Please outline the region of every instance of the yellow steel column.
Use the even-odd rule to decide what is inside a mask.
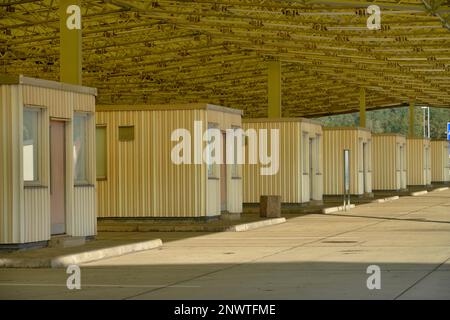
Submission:
[[[415,103],[414,99],[410,99],[409,110],[409,135],[411,138],[414,137],[414,125],[415,115],[414,111]]]
[[[360,111],[359,113],[360,117],[360,121],[359,126],[363,128],[367,127],[366,126],[366,93],[365,88],[361,87],[360,90]]]
[[[268,118],[281,118],[281,65],[280,61],[269,61],[268,64]]]
[[[60,20],[60,82],[82,85],[82,42],[81,19],[81,10],[80,0],[60,0],[60,6],[59,10]]]

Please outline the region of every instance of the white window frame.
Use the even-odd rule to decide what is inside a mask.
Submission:
[[[89,151],[88,138],[88,129],[89,119],[90,115],[88,113],[80,112],[74,112],[73,119],[73,152],[75,152],[75,147],[74,143],[75,135],[75,119],[79,117],[84,118],[85,127],[84,128],[85,131],[84,136],[84,173],[84,179],[77,179],[76,170],[76,163],[74,158],[73,169],[73,173],[74,185],[84,185],[89,184],[89,180],[88,155]],[[75,154],[71,155],[75,158]]]
[[[31,112],[35,113],[37,117],[36,136],[36,147],[33,151],[33,170],[35,170],[34,179],[32,180],[25,180],[25,177],[23,177],[24,186],[30,186],[41,185],[42,181],[41,180],[41,168],[40,168],[42,160],[41,153],[40,149],[42,145],[41,128],[42,130],[42,109],[38,107],[35,107],[27,105],[23,107],[23,113],[22,117],[23,117],[25,112]],[[22,172],[24,172],[24,160],[22,154]],[[24,142],[24,138],[22,136],[22,153],[23,151],[23,147],[25,146]],[[22,118],[22,131],[24,128],[24,122]]]

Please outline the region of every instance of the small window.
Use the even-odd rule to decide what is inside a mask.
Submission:
[[[134,126],[119,126],[119,141],[133,141],[134,139]]]
[[[73,148],[74,170],[74,179],[76,184],[82,184],[88,182],[87,171],[87,125],[88,115],[79,113],[74,115],[73,126]]]
[[[38,167],[39,161],[38,157],[39,153],[39,119],[40,109],[32,108],[24,108],[23,115],[23,178],[25,182],[37,182],[39,178],[38,173]]]
[[[107,144],[106,135],[106,126],[97,126],[96,131],[96,172],[98,180],[105,180],[107,176],[107,149],[106,142]]]

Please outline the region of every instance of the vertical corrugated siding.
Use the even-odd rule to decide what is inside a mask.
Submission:
[[[208,216],[213,216],[220,215],[221,213],[221,187],[220,180],[218,179],[208,179],[207,182],[207,200],[206,207],[207,205],[206,211]]]
[[[322,127],[323,126],[307,122],[301,122],[301,133],[308,133],[308,144],[310,139],[313,139],[312,154],[311,158],[314,163],[312,164],[314,173],[312,177],[309,176],[309,168],[308,163],[304,163],[302,155],[303,155],[303,140],[301,140],[300,158],[300,162],[302,169],[301,189],[302,195],[301,202],[309,202],[311,199],[316,200],[322,200],[323,196],[323,134]],[[313,180],[313,190],[310,190],[310,181],[311,177]],[[308,162],[309,160],[309,145],[307,145],[306,149],[308,153]],[[303,173],[307,171],[307,175]],[[318,151],[313,149],[318,148]]]
[[[95,187],[75,187],[73,200],[74,206],[73,224],[70,233],[73,236],[87,236],[96,234],[96,227],[97,223],[96,219],[95,192]]]
[[[227,183],[227,211],[231,213],[241,213],[243,210],[242,202],[243,204],[243,181],[242,177],[239,179],[232,179],[231,170],[227,170],[228,179],[229,183]]]
[[[227,211],[231,213],[242,213],[242,179],[232,179],[232,166],[227,166],[226,171],[226,177],[227,181],[226,185],[227,193],[226,191],[227,199]],[[220,130],[224,130],[238,127],[242,128],[242,122],[241,115],[234,114],[217,111],[207,110],[206,113],[206,122],[215,123]],[[219,215],[221,212],[221,183],[220,179],[208,179],[208,186],[206,192],[207,200],[207,214],[210,216]]]
[[[261,175],[260,170],[263,166],[259,164],[259,158],[257,164],[248,164],[248,148],[246,151],[246,160],[243,170],[244,203],[259,203],[261,195],[281,195],[282,202],[289,203],[301,203],[301,188],[300,145],[300,139],[301,135],[299,122],[245,122],[244,119],[243,126],[244,131],[251,128],[256,130],[258,138],[257,142],[259,145],[259,130],[263,129],[267,129],[268,139],[270,142],[270,129],[278,129],[280,138],[279,153],[279,171],[274,175]],[[268,149],[270,153],[270,147]]]
[[[98,182],[98,217],[189,217],[204,216],[206,212],[206,165],[174,165],[171,160],[171,150],[176,143],[171,141],[172,131],[178,128],[188,129],[193,135],[194,121],[203,121],[205,129],[205,110],[176,110],[154,111],[129,111],[97,112],[97,124],[105,124],[107,128],[107,180]],[[135,125],[135,141],[118,142],[118,126]],[[191,137],[193,151],[194,136]]]
[[[324,138],[323,144],[324,152],[324,195],[338,195],[343,194],[343,164],[344,166],[343,155],[344,149],[350,149],[350,194],[362,194],[364,189],[362,182],[362,172],[360,172],[359,164],[363,156],[360,149],[360,138],[363,143],[369,143],[368,156],[368,165],[369,171],[367,177],[369,186],[371,185],[370,176],[371,158],[370,160],[371,134],[369,131],[355,129],[337,128],[324,128],[323,134]],[[366,191],[370,192],[370,188]]]
[[[24,198],[25,206],[24,210],[25,214],[25,237],[24,242],[33,242],[46,240],[50,239],[50,196],[48,188],[26,188],[24,191]]]
[[[0,139],[2,150],[0,158],[0,180],[2,184],[0,188],[0,218],[1,226],[0,243],[22,243],[48,240],[50,236],[50,211],[49,178],[50,167],[49,154],[49,117],[68,119],[66,126],[66,212],[67,234],[87,236],[95,234],[95,205],[95,190],[93,186],[90,194],[82,195],[74,200],[73,171],[72,156],[73,148],[71,119],[73,115],[74,100],[82,111],[91,111],[92,121],[88,135],[89,139],[88,166],[90,183],[95,184],[95,153],[94,134],[95,122],[94,118],[95,102],[95,97],[67,91],[40,87],[29,85],[2,85],[1,89],[0,110]],[[22,168],[22,114],[24,105],[37,106],[43,109],[41,115],[41,121],[39,157],[39,173],[41,185],[37,188],[33,187],[24,187]]]
[[[70,179],[69,183],[71,186],[72,193],[71,202],[67,204],[72,212],[70,223],[68,226],[68,234],[75,236],[88,236],[96,234],[96,193],[95,189],[96,173],[96,167],[95,156],[96,152],[95,143],[95,114],[91,114],[88,120],[87,129],[87,136],[89,138],[86,144],[88,152],[87,167],[87,172],[90,186],[77,186],[73,187],[73,179]],[[73,167],[73,163],[72,159],[67,159],[68,165],[71,173]],[[96,107],[91,105],[88,110]],[[90,102],[95,102],[91,98]]]
[[[430,171],[432,170],[425,168],[426,147],[430,147],[430,142],[428,139],[418,138],[407,138],[407,185],[426,185],[430,183],[431,177],[431,172],[429,179],[427,176]],[[428,163],[431,164],[431,151],[428,154]]]
[[[378,190],[395,190],[400,189],[400,182],[401,174],[399,165],[400,157],[397,149],[399,144],[406,148],[406,138],[396,135],[387,135],[383,134],[379,135],[372,135],[373,149],[373,155],[372,159],[373,163],[373,189]]]
[[[22,150],[21,146],[22,142],[22,128],[17,124],[22,122],[22,88],[18,85],[1,85],[0,110],[0,122],[2,151],[0,163],[1,163],[2,202],[0,206],[0,219],[1,224],[0,229],[0,243],[13,243],[22,242],[24,238],[24,234],[23,197],[23,177],[21,168],[22,158]]]
[[[431,166],[432,172],[432,181],[437,182],[446,182],[450,181],[450,172],[449,145],[449,141],[443,141],[431,141],[431,152],[432,162]]]
[[[39,87],[27,85],[23,85],[23,101],[24,105],[32,105],[41,106],[47,108],[49,112],[49,116],[57,118],[72,119],[74,93],[67,91],[62,91],[55,89]]]
[[[74,111],[81,111],[85,112],[94,113],[95,111],[95,96],[90,95],[86,94],[77,93],[73,93],[73,107]]]
[[[12,196],[13,171],[11,169],[14,164],[13,158],[12,136],[18,134],[16,128],[17,127],[12,124],[17,121],[16,116],[13,111],[17,106],[12,105],[11,99],[12,93],[12,86],[6,85],[2,85],[0,88],[1,92],[0,99],[0,146],[1,150],[0,155],[0,235],[0,243],[9,243],[13,241],[13,224],[14,210],[17,214],[17,208],[14,207]]]
[[[299,121],[267,121],[255,122],[251,121],[247,122],[244,119],[243,124],[244,131],[251,128],[256,130],[259,144],[259,130],[263,129],[267,129],[267,134],[270,135],[270,129],[279,129],[280,146],[279,155],[279,170],[277,174],[273,175],[261,175],[260,170],[263,166],[259,164],[248,164],[248,151],[246,151],[246,162],[243,168],[243,187],[244,191],[243,198],[244,203],[259,203],[261,195],[281,195],[282,203],[300,203],[309,201],[309,180],[305,179],[303,173],[302,162],[303,132],[308,133],[308,137],[315,138],[317,134],[321,134],[321,125],[306,123]],[[317,197],[322,199],[322,184],[317,185]]]

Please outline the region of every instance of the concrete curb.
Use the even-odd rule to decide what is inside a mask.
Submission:
[[[344,211],[344,206],[338,206],[334,207],[331,207],[322,209],[322,213],[325,214],[337,212]],[[350,206],[346,206],[351,209],[355,208],[355,205],[353,204],[348,205]]]
[[[272,219],[269,219],[261,221],[247,223],[233,226],[226,229],[225,231],[230,232],[243,232],[263,227],[275,225],[280,224],[286,222],[286,218],[276,218]]]
[[[426,190],[422,191],[413,192],[412,191],[411,196],[418,196],[427,194],[429,192]]]
[[[431,192],[438,192],[445,191],[449,189],[449,187],[442,187],[440,188],[435,189]]]
[[[397,200],[401,197],[397,196],[393,196],[391,197],[383,198],[374,200],[374,201],[371,202],[373,203],[383,203],[392,201]]]
[[[78,253],[59,256],[52,258],[8,258],[0,259],[0,268],[62,268],[72,264],[80,264],[99,260],[109,258],[140,251],[154,249],[162,246],[161,238],[152,240],[135,243],[100,249]]]

